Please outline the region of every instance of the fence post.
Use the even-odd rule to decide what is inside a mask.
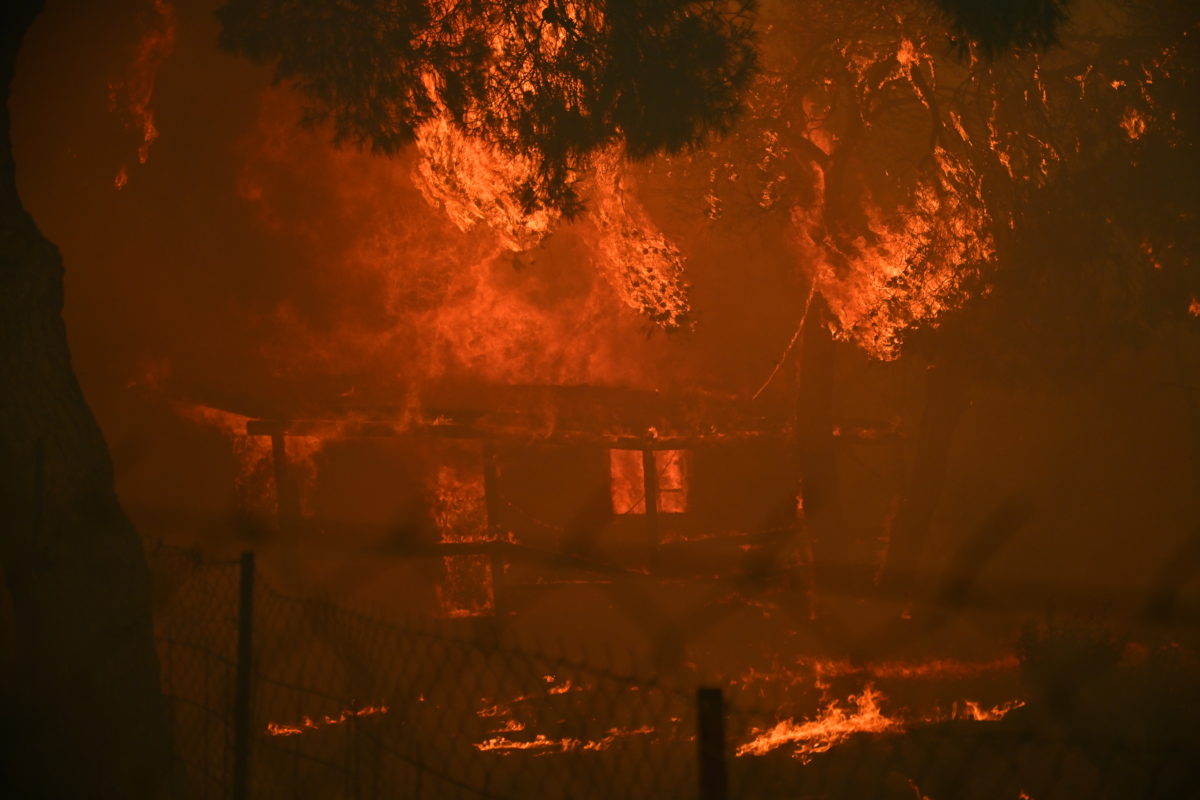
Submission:
[[[699,800],[728,800],[726,771],[723,694],[720,687],[700,687],[697,691],[697,732],[699,777]]]
[[[253,598],[255,565],[254,552],[246,551],[241,554],[236,677],[233,723],[234,727],[233,800],[249,800],[249,775],[252,667]]]

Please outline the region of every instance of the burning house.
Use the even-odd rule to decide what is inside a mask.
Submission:
[[[260,442],[254,450],[270,461],[264,476],[273,486],[278,535],[330,546],[384,548],[390,555],[437,558],[441,568],[425,575],[424,608],[442,616],[508,615],[549,594],[569,594],[572,587],[635,581],[694,588],[742,577],[764,558],[771,564],[773,584],[805,591],[813,553],[798,501],[803,469],[793,420],[729,398],[706,395],[684,396],[578,386],[493,386],[440,389],[417,410],[351,409],[327,405],[323,413],[266,413],[246,418],[243,434]],[[843,425],[835,431],[845,440],[879,441],[879,430]]]

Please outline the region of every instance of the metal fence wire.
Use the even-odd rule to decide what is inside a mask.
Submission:
[[[821,716],[799,721],[781,714],[781,699],[744,681],[704,688],[685,674],[667,679],[610,655],[534,652],[486,631],[430,619],[404,624],[386,623],[323,601],[283,595],[255,577],[253,557],[222,561],[161,545],[148,553],[156,587],[156,627],[164,691],[170,700],[176,761],[172,796],[182,798],[550,798],[697,798],[701,800],[811,798],[1005,799],[1199,797],[1196,666],[1182,650],[1151,655],[1138,670],[1090,670],[1083,666],[1108,658],[1092,640],[1054,634],[1030,645],[1023,661],[1043,674],[1045,695],[990,722],[956,714],[903,729],[863,690],[853,707],[827,707]],[[1113,703],[1110,715],[1098,719],[1094,695],[1137,698],[1137,703]]]

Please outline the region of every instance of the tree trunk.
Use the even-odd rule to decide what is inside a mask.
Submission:
[[[108,450],[73,373],[62,314],[63,286],[61,257],[21,205],[16,186],[8,102],[17,53],[24,33],[41,9],[41,0],[16,0],[5,5],[0,57],[4,101],[0,123],[0,375],[0,491],[3,519],[0,560],[11,628],[0,690],[0,786],[14,790],[5,796],[39,798],[144,798],[158,796],[170,752],[152,635],[149,575],[138,537],[117,502]]]
[[[932,367],[929,373],[924,408],[917,435],[913,465],[905,484],[905,490],[892,526],[889,549],[882,582],[882,590],[908,606],[914,598],[926,537],[943,491],[953,437],[959,422],[968,405],[966,383],[960,372],[946,365]]]
[[[820,295],[814,295],[802,332],[796,412],[796,430],[800,477],[798,513],[805,549],[808,590],[809,618],[815,618],[823,589],[829,586],[831,566],[836,573],[839,548],[835,538],[838,532],[835,519],[836,464],[833,431],[833,395],[834,349],[832,336],[827,326],[827,308]]]

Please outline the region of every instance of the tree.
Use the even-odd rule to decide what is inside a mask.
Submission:
[[[62,263],[56,247],[44,238],[18,198],[7,101],[22,37],[41,10],[40,0],[5,5],[0,52],[0,79],[5,93],[0,123],[0,331],[0,367],[5,375],[0,394],[0,486],[5,525],[0,543],[0,608],[10,608],[14,634],[0,697],[0,777],[13,796],[59,798],[157,797],[170,751],[152,636],[149,576],[139,540],[117,502],[108,450],[73,374],[61,312],[63,296]]]
[[[994,47],[984,37],[963,47],[948,45],[942,10],[918,2],[896,2],[870,8],[815,2],[763,8],[774,29],[763,37],[762,76],[748,89],[747,114],[731,135],[714,147],[672,160],[671,171],[689,184],[679,196],[705,198],[694,214],[718,220],[775,219],[793,241],[797,269],[816,292],[803,330],[819,337],[825,329],[877,359],[919,362],[927,375],[926,412],[914,427],[910,474],[891,530],[892,582],[918,567],[922,540],[937,507],[955,429],[975,384],[1087,370],[1170,325],[1195,328],[1200,275],[1195,262],[1197,201],[1194,94],[1197,72],[1195,13],[1165,2],[1077,2],[1070,20],[1057,13],[1014,26],[1027,34],[997,31]],[[833,369],[794,347],[808,384],[830,382]],[[809,437],[833,423],[802,418]],[[806,470],[833,473],[832,457],[822,466],[809,459]],[[815,475],[804,480],[829,496],[828,482]],[[1065,9],[1064,4],[1032,2],[1015,6]],[[808,403],[805,414],[829,405]],[[951,39],[963,23],[950,22]]]
[[[309,102],[309,120],[331,123],[334,139],[388,154],[420,137],[422,129],[442,121],[524,163],[513,192],[527,215],[542,209],[574,215],[581,207],[576,186],[596,153],[619,144],[633,158],[680,150],[732,125],[757,61],[750,24],[754,0],[591,0],[587,2],[490,0],[321,3],[230,0],[219,11],[222,47],[274,68],[276,80],[294,85]]]

